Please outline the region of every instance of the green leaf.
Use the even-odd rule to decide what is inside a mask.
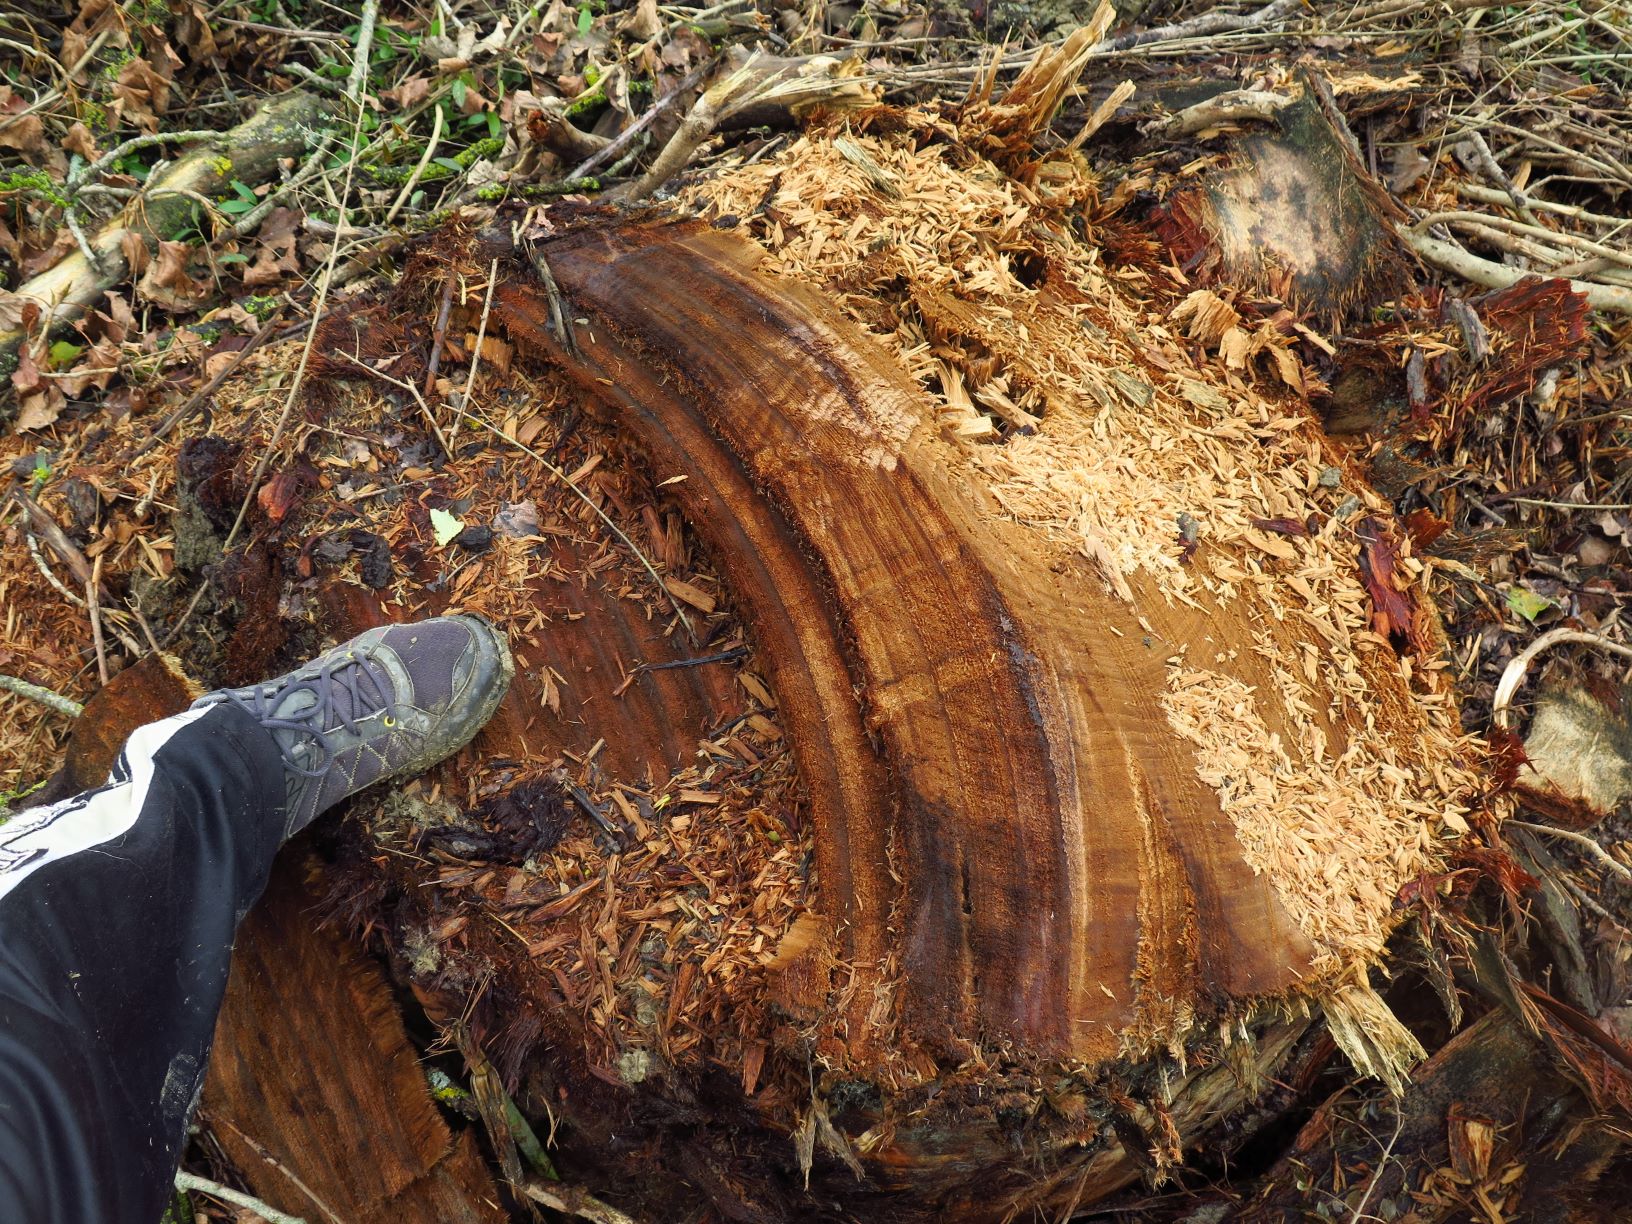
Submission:
[[[446,511],[439,509],[431,509],[430,518],[437,547],[444,547],[463,531],[465,525],[461,520]]]
[[[1555,606],[1553,601],[1544,596],[1522,587],[1514,586],[1509,589],[1506,595],[1506,602],[1509,609],[1526,620],[1533,623],[1544,611]]]
[[[497,113],[493,111],[486,111],[485,116],[490,137],[494,139],[502,138],[502,124]]]
[[[248,256],[241,252],[230,252],[216,256],[216,264],[232,264],[248,262]]]
[[[78,358],[85,349],[85,345],[77,345],[67,341],[59,340],[50,345],[48,351],[49,364],[54,368],[59,368],[65,366]]]
[[[579,8],[577,23],[577,31],[580,36],[587,35],[591,28],[593,18],[590,7],[586,4]]]
[[[451,85],[450,94],[453,105],[456,109],[463,110],[467,87],[464,79],[460,77],[455,79]]]
[[[465,167],[458,162],[450,158],[438,156],[433,159],[434,164],[441,166],[457,175],[464,173]]]

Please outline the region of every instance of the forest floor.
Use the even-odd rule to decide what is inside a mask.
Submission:
[[[739,685],[699,679],[696,697],[736,718],[707,774],[676,774],[666,792],[616,800],[638,826],[652,801],[716,815],[685,851],[728,862],[718,962],[747,953],[772,909],[793,911],[802,830],[744,830],[760,816],[720,808],[732,768],[774,759],[780,732],[740,625],[715,605],[713,576],[645,488],[614,471],[594,430],[559,414],[500,413],[493,448],[549,453],[563,478],[546,493],[481,485],[488,455],[452,452],[464,413],[438,418],[415,393],[439,448],[404,440],[383,409],[367,428],[289,417],[320,321],[380,292],[443,223],[477,226],[506,204],[678,202],[697,178],[785,153],[808,117],[881,107],[954,106],[1011,82],[1035,53],[1094,26],[1076,88],[1061,100],[1045,139],[1079,148],[1098,186],[1083,215],[1108,253],[1187,290],[1173,329],[1194,345],[1298,390],[1393,506],[1430,578],[1465,726],[1527,790],[1523,824],[1471,844],[1447,876],[1428,885],[1452,907],[1527,898],[1543,919],[1499,918],[1501,960],[1591,1017],[1627,1003],[1632,949],[1632,735],[1627,719],[1632,523],[1632,7],[1628,0],[1213,4],[1206,0],[1150,0],[1106,17],[1084,0],[713,4],[369,0],[359,8],[314,0],[90,0],[76,9],[34,0],[0,12],[0,597],[0,673],[56,698],[0,687],[0,808],[25,803],[62,763],[77,706],[162,647],[202,684],[249,681],[303,643],[286,632],[211,637],[206,623],[217,596],[259,606],[261,628],[300,618],[253,574],[215,560],[241,533],[282,521],[318,490],[346,511],[300,543],[302,576],[341,566],[377,590],[408,574],[447,595],[503,613],[508,571],[543,521],[593,534],[599,518],[639,537],[664,566],[667,605],[709,623],[708,649],[741,665]],[[1177,199],[1234,158],[1269,97],[1293,81],[1326,81],[1364,177],[1367,206],[1399,235],[1386,273],[1315,286],[1213,259]],[[483,360],[509,369],[509,348],[487,337],[479,280],[441,310],[424,396],[461,404]],[[290,148],[262,161],[211,143],[269,99],[313,99]],[[403,490],[437,480],[469,487],[416,517],[384,514]],[[1552,694],[1547,735],[1531,724],[1529,752],[1551,752],[1548,785],[1523,777],[1524,731],[1539,691]],[[259,454],[248,486],[209,487],[228,447],[254,440]],[[594,878],[604,847],[588,827],[577,835],[565,891]],[[84,291],[84,309],[31,294],[60,274]],[[1625,1076],[1613,1050],[1601,1066],[1575,1045],[1568,1061],[1583,1076]],[[492,800],[505,778],[470,778],[469,804]],[[1621,1109],[1624,1090],[1596,1084],[1593,1104]],[[1126,1218],[1175,1217],[1157,1195]],[[97,235],[123,227],[139,235],[103,251]],[[641,574],[615,549],[592,564]],[[1375,552],[1379,601],[1395,581]],[[205,1218],[248,1219],[198,1198]],[[320,463],[307,442],[332,424]],[[216,394],[253,373],[253,393]],[[535,700],[552,708],[548,665]]]

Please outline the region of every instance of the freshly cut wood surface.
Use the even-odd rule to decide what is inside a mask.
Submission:
[[[659,447],[685,429],[682,446],[654,454],[690,476],[678,493],[701,532],[715,544],[755,627],[792,617],[797,637],[834,636],[824,609],[738,567],[820,558],[800,585],[830,588],[866,700],[843,702],[881,739],[898,784],[872,787],[833,815],[817,840],[835,916],[858,912],[835,882],[868,899],[894,892],[880,831],[894,823],[905,926],[897,946],[907,1030],[943,1050],[969,1034],[1059,1056],[1108,1057],[1143,1006],[1284,991],[1309,964],[1310,949],[1264,880],[1247,867],[1213,792],[1202,785],[1160,712],[1165,652],[1146,645],[1135,613],[1080,564],[1064,571],[946,470],[920,394],[882,352],[813,292],[754,274],[752,250],[736,238],[695,226],[587,230],[544,248],[560,289],[595,320],[577,342],[583,388],[611,401],[622,425]],[[766,493],[801,543],[755,541],[749,562],[721,520],[742,518],[744,477]],[[779,683],[796,751],[827,731],[837,707]],[[500,291],[511,334],[541,342],[538,309],[510,285]],[[879,769],[867,747],[838,756],[839,772],[854,778]],[[718,485],[701,469],[736,465],[743,475]],[[797,650],[764,643],[778,664]],[[829,679],[851,687],[848,668]]]

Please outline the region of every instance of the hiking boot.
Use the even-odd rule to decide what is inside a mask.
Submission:
[[[505,636],[481,616],[463,614],[371,629],[292,672],[259,685],[211,692],[194,703],[193,709],[229,702],[251,713],[273,736],[283,756],[287,789],[286,839],[339,801],[375,783],[423,771],[466,745],[493,715],[515,671]]]

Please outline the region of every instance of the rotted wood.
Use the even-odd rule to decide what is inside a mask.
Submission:
[[[1420,1068],[1404,1098],[1395,1100],[1346,1088],[1321,1105],[1278,1165],[1262,1180],[1265,1188],[1252,1202],[1219,1218],[1251,1224],[1310,1218],[1409,1219],[1431,1224],[1436,1221],[1518,1219],[1578,1224],[1624,1218],[1624,1181],[1605,1174],[1625,1149],[1625,1131],[1589,1103],[1544,1047],[1509,1011],[1497,1009],[1457,1035]],[[1625,1024],[1619,1013],[1604,1018],[1610,1033]]]

